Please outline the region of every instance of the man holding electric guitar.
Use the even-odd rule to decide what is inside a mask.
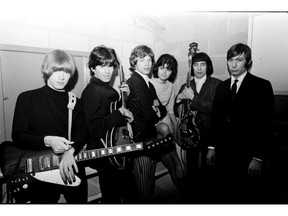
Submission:
[[[214,178],[212,174],[215,172],[213,167],[206,164],[206,157],[209,145],[211,113],[216,89],[221,80],[211,76],[213,73],[213,65],[209,56],[205,52],[196,53],[198,48],[196,43],[192,43],[190,46],[194,45],[195,47],[190,50],[189,56],[194,57],[191,59],[190,70],[187,76],[187,82],[181,86],[174,105],[174,111],[176,116],[180,116],[181,121],[180,126],[181,131],[181,125],[185,124],[192,130],[194,126],[191,121],[195,116],[195,121],[200,136],[199,143],[193,147],[193,140],[188,136],[186,136],[188,140],[184,140],[184,136],[182,136],[182,142],[187,141],[191,142],[191,147],[186,149],[186,164],[187,184],[186,189],[187,195],[186,200],[194,202],[203,202],[207,201],[212,197],[207,197],[206,194],[207,182],[210,182]],[[182,109],[182,113],[178,111],[183,105],[189,106],[184,109]],[[197,112],[196,116],[190,115],[189,111]],[[211,191],[210,187],[208,190]]]
[[[62,154],[62,160],[57,162],[59,168],[56,172],[61,174],[60,181],[68,185],[73,184],[76,180],[76,172],[79,177],[85,176],[85,168],[76,165],[74,155],[82,149],[86,142],[87,132],[79,99],[73,94],[67,91],[67,85],[75,73],[76,69],[76,64],[71,54],[63,50],[55,50],[46,56],[42,65],[42,72],[45,83],[41,88],[24,92],[18,96],[15,109],[12,130],[13,145],[22,150],[3,155],[8,159],[9,155],[13,156],[18,155],[16,159],[18,164],[9,174],[11,179],[16,172],[20,169],[22,158],[28,156],[28,152],[32,152],[37,155],[50,149],[56,154]],[[87,203],[87,181],[82,180],[78,186],[74,187],[65,187],[37,180],[33,178],[33,183],[23,185],[24,192],[18,193],[19,188],[12,191],[12,195],[17,203],[24,203],[28,201],[32,203],[57,203],[62,193],[68,203]],[[52,172],[46,175],[42,172],[42,178],[46,179],[52,177]],[[44,166],[50,166],[50,163],[45,163]],[[70,110],[74,111],[68,112],[67,103]],[[9,195],[11,191],[9,187],[8,188]],[[73,125],[71,131],[69,126]]]
[[[113,74],[114,69],[119,68],[119,63],[114,49],[103,46],[97,46],[91,51],[89,58],[88,67],[90,70],[91,80],[84,90],[81,97],[85,119],[89,132],[89,138],[88,140],[87,149],[93,149],[107,147],[114,141],[114,131],[116,132],[117,128],[124,126],[133,121],[133,116],[131,112],[123,106],[118,108],[116,103],[121,101],[118,93],[109,83]],[[99,173],[99,179],[102,198],[102,203],[121,203],[126,202],[124,195],[129,195],[129,191],[133,184],[133,176],[126,167],[118,167],[113,165],[110,158],[103,158],[94,163],[90,163],[89,166],[96,169]],[[128,85],[121,85],[120,91],[129,92],[129,88]],[[129,137],[129,132],[125,133],[126,144],[131,143],[131,137]],[[131,185],[126,187],[129,183]]]

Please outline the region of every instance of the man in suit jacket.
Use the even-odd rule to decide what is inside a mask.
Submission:
[[[211,119],[211,130],[212,134],[210,144],[212,148],[209,148],[207,159],[208,164],[215,164],[219,169],[220,175],[221,191],[222,201],[230,203],[248,203],[263,202],[259,198],[261,195],[260,187],[262,178],[264,165],[267,160],[267,152],[271,145],[273,133],[274,103],[274,99],[273,90],[270,82],[261,78],[254,76],[249,72],[252,66],[251,49],[246,45],[240,43],[231,47],[227,53],[227,67],[231,77],[225,81],[219,84],[216,90]],[[233,94],[233,84],[236,91]],[[235,85],[234,80],[238,80]]]
[[[165,116],[167,112],[166,108],[162,105],[157,96],[155,88],[148,80],[148,76],[154,63],[154,53],[150,47],[144,45],[140,45],[135,47],[132,51],[129,59],[132,73],[131,77],[126,81],[130,88],[130,93],[127,99],[127,107],[133,114],[134,120],[131,124],[133,132],[133,140],[136,142],[145,141],[157,137],[157,132],[155,124]],[[151,155],[150,152],[144,153],[135,156],[134,161],[134,173],[141,200],[138,201],[141,203],[151,203],[155,184],[156,157],[156,155]]]
[[[200,132],[200,142],[198,146],[193,148],[187,149],[186,152],[186,195],[187,201],[191,201],[199,203],[208,202],[213,198],[211,196],[207,197],[205,191],[212,190],[207,188],[207,183],[213,176],[214,167],[210,166],[207,166],[206,157],[209,143],[211,114],[213,105],[213,102],[217,86],[221,81],[218,79],[211,76],[214,71],[212,62],[209,56],[205,52],[201,52],[192,57],[191,74],[193,78],[190,82],[190,86],[188,89],[185,83],[182,85],[175,100],[174,107],[174,112],[177,117],[181,116],[180,109],[188,99],[190,102],[190,110],[197,112],[196,117],[196,124]],[[182,136],[181,139],[182,143],[184,141]],[[191,139],[189,136],[185,139]]]

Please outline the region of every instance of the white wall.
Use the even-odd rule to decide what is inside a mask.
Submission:
[[[276,94],[288,94],[288,63],[287,65],[288,57],[288,13],[274,13],[272,14],[268,14],[255,17],[251,20],[251,26],[249,34],[251,35],[249,42],[251,46],[252,50],[252,56],[253,62],[252,73],[263,78],[267,79],[271,82],[273,89]]]
[[[140,44],[144,44],[154,49],[154,32],[140,26],[132,15],[127,15],[122,13],[106,14],[95,11],[95,13],[85,17],[85,13],[75,14],[75,17],[65,17],[65,13],[61,18],[52,16],[49,18],[40,13],[32,16],[26,16],[22,14],[17,17],[17,14],[6,16],[5,13],[0,13],[0,44],[19,45],[24,46],[56,49],[63,49],[75,51],[90,52],[94,47],[102,44],[108,46],[113,47],[119,55],[125,70],[125,75],[129,76],[129,57],[131,52],[134,47]]]

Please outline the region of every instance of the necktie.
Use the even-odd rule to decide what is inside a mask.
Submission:
[[[236,79],[235,79],[231,89],[231,99],[234,100],[236,96],[237,88],[237,84],[238,80]]]

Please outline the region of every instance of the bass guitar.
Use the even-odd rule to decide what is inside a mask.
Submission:
[[[120,146],[124,145],[126,143],[132,143],[133,141],[133,133],[131,125],[128,122],[127,124],[121,127],[114,127],[106,133],[106,138],[105,136],[106,143],[105,143],[107,147]],[[125,163],[126,159],[125,156],[114,156],[109,158],[110,162],[116,167],[120,169],[124,169],[125,167]],[[117,59],[119,63],[119,66],[118,73],[120,80],[120,85],[126,85],[126,81],[124,75],[123,67],[118,56],[117,55]],[[120,92],[121,96],[122,107],[126,109],[126,104],[127,92],[122,92],[123,91]],[[111,113],[117,109],[118,108],[118,101],[110,103],[110,111]]]
[[[78,186],[81,182],[80,178],[76,176],[76,181],[71,184],[65,184],[60,176],[59,165],[63,154],[57,155],[51,150],[37,151],[30,151],[21,149],[17,147],[11,142],[8,141],[1,144],[1,168],[5,179],[11,190],[15,193],[19,192],[28,188],[30,183],[35,179],[45,182],[47,182],[65,186]],[[148,141],[135,143],[131,143],[119,146],[89,150],[83,150],[75,156],[75,161],[78,162],[96,159],[98,158],[109,157],[122,154],[126,154],[140,151],[149,150],[160,148],[167,148],[173,141],[172,135],[165,138],[166,139],[159,138]]]
[[[197,111],[191,110],[191,101],[189,100],[185,100],[183,104],[180,108],[180,121],[179,128],[181,140],[182,141],[178,143],[182,149],[189,149],[194,148],[199,145],[200,137],[200,132],[195,120],[196,119]],[[191,69],[192,59],[195,55],[197,52],[199,48],[197,43],[194,42],[190,44],[189,43],[188,61],[188,65],[189,69],[188,71],[186,83],[185,87],[190,88],[191,86]]]

